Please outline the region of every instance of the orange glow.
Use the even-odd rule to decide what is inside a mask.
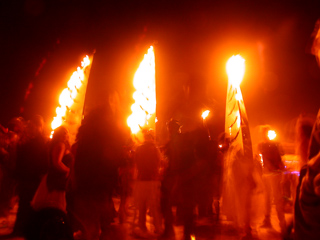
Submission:
[[[275,139],[277,135],[275,131],[273,130],[269,130],[268,132],[268,136],[269,140],[274,140]]]
[[[202,114],[202,118],[204,119],[209,115],[210,111],[208,110],[204,111]]]
[[[147,125],[151,126],[150,118],[155,115],[156,107],[156,102],[155,79],[155,58],[153,48],[152,46],[148,49],[148,53],[144,55],[144,58],[134,76],[133,84],[136,90],[133,95],[135,102],[131,107],[132,113],[127,119],[127,123],[130,128],[132,133],[135,134],[139,132],[141,128]]]
[[[191,240],[196,240],[195,235],[191,235]]]
[[[260,158],[260,162],[263,168],[264,164],[263,161],[263,157],[261,153],[259,154]]]
[[[74,72],[70,78],[70,79],[67,84],[68,87],[64,89],[63,90],[60,95],[59,100],[59,105],[61,105],[56,108],[56,115],[53,119],[51,126],[52,130],[51,134],[51,138],[54,131],[54,129],[55,129],[60,126],[66,121],[68,113],[69,113],[72,108],[75,104],[75,100],[78,96],[79,92],[81,91],[84,84],[85,74],[86,69],[87,69],[91,62],[90,57],[86,56],[81,63],[81,67],[78,67],[76,71]],[[82,106],[78,106],[78,108],[84,107]],[[80,102],[84,102],[84,100]],[[81,98],[84,98],[84,94],[83,97]]]
[[[239,87],[243,78],[245,70],[245,60],[239,55],[235,55],[237,56],[232,56],[228,61],[226,67],[227,72],[229,80],[229,81],[235,88]]]

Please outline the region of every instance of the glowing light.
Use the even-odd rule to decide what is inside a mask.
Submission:
[[[241,124],[241,120],[240,111],[238,111],[236,112],[237,122],[237,127],[240,128]]]
[[[131,130],[131,132],[135,134],[139,132],[141,128],[145,126],[150,124],[148,120],[155,114],[156,108],[156,103],[155,80],[155,60],[154,53],[152,45],[148,50],[148,53],[144,55],[144,58],[134,76],[133,84],[136,90],[133,95],[135,102],[131,107],[132,113],[127,119],[127,123]]]
[[[219,148],[222,148],[222,144],[219,144]]]
[[[237,56],[232,56],[228,61],[226,67],[227,72],[230,83],[235,87],[239,87],[244,75],[245,69],[245,60],[239,55],[235,55]]]
[[[59,105],[61,105],[56,108],[56,115],[53,119],[52,124],[51,122],[51,127],[53,131],[52,130],[50,138],[51,137],[55,129],[63,124],[70,109],[73,105],[74,104],[79,92],[79,90],[82,87],[85,74],[85,71],[87,68],[91,63],[91,62],[88,56],[86,56],[81,63],[81,67],[77,67],[77,69],[72,75],[69,80],[67,84],[67,88],[63,89],[59,97]]]
[[[202,114],[202,118],[204,119],[209,115],[210,111],[208,110],[204,111]]]
[[[268,132],[268,136],[269,140],[274,140],[275,139],[277,135],[275,131],[273,130],[269,130]]]
[[[263,156],[260,152],[259,157],[260,155],[260,162],[263,168],[264,165],[263,160]]]
[[[195,235],[191,235],[191,240],[196,240]]]

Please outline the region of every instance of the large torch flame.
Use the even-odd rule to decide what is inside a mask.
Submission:
[[[52,131],[50,137],[52,137],[53,131],[58,127],[62,125],[66,119],[66,115],[73,105],[78,94],[83,84],[85,73],[84,73],[86,69],[90,64],[91,62],[88,56],[86,56],[81,63],[81,67],[78,67],[77,69],[72,75],[70,79],[67,84],[68,87],[64,89],[61,93],[59,98],[59,102],[60,106],[56,108],[56,115],[53,120],[51,124]]]
[[[237,87],[239,87],[244,75],[245,69],[245,60],[239,55],[235,55],[237,56],[232,56],[228,61],[226,67],[227,72],[230,83],[236,88]]]
[[[135,134],[139,132],[141,128],[147,125],[151,126],[149,120],[155,113],[156,109],[156,102],[155,79],[155,60],[154,53],[152,45],[148,50],[148,53],[144,55],[144,58],[134,76],[133,84],[136,90],[133,95],[135,102],[131,107],[132,113],[127,119],[127,123],[130,128],[132,133]]]

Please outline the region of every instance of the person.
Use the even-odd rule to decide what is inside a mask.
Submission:
[[[78,131],[77,142],[77,149],[75,157],[74,172],[74,187],[71,194],[73,199],[72,213],[78,220],[82,227],[82,234],[85,239],[95,240],[103,238],[109,234],[110,225],[115,216],[115,210],[112,195],[117,185],[118,175],[118,169],[124,157],[123,147],[125,142],[119,129],[116,120],[107,108],[99,108],[91,111],[84,119]]]
[[[191,132],[183,133],[180,132],[180,125],[177,120],[171,119],[167,124],[167,128],[169,135],[169,140],[164,149],[164,153],[168,160],[167,166],[164,172],[162,184],[162,208],[164,219],[164,232],[161,238],[172,238],[175,236],[173,226],[173,219],[172,206],[177,205],[177,216],[181,218],[184,229],[184,239],[191,239],[191,235],[193,234],[194,220],[194,216],[193,212],[196,205],[196,181],[194,181],[195,177],[199,175],[199,169],[196,164],[195,149],[194,136]]]
[[[319,114],[311,132],[310,131],[310,121],[304,121],[301,125],[304,132],[304,138],[310,139],[308,147],[301,148],[300,152],[302,157],[306,157],[303,161],[307,163],[300,169],[299,183],[298,183],[294,209],[294,222],[293,220],[294,228],[294,239],[318,239],[320,234],[319,228],[320,224],[320,210],[319,206],[320,196],[320,150],[320,122]],[[304,144],[299,146],[305,146]]]
[[[67,217],[66,194],[70,177],[70,172],[73,165],[73,157],[70,151],[69,136],[68,130],[63,125],[54,130],[49,149],[49,167],[48,174],[44,176],[31,202],[31,206],[35,212],[31,221],[27,238],[31,240],[42,239],[73,239],[73,233]]]
[[[286,234],[286,222],[284,212],[284,201],[282,191],[282,173],[285,167],[282,161],[281,155],[278,144],[268,138],[268,131],[270,130],[270,126],[261,126],[260,133],[261,131],[262,141],[258,145],[258,150],[262,157],[263,161],[263,179],[265,190],[265,205],[266,207],[265,212],[265,216],[262,227],[272,227],[270,215],[271,215],[271,202],[273,198],[274,200],[282,234]]]
[[[36,115],[29,120],[26,130],[26,139],[20,143],[17,147],[16,168],[15,172],[17,183],[17,192],[19,199],[19,205],[12,235],[23,236],[25,235],[28,229],[26,227],[32,213],[32,209],[30,203],[39,185],[42,178],[48,171],[48,162],[46,146],[47,142],[43,134],[43,130],[44,122],[42,116]]]
[[[4,128],[4,127],[0,125],[0,174],[1,178],[0,183],[0,217],[4,217],[8,219],[1,224],[8,225],[9,210],[13,207],[16,197],[16,181],[14,176],[16,161],[16,152],[17,146],[21,139],[25,128],[24,119],[20,117],[11,119],[8,124],[8,128]]]
[[[148,236],[148,231],[146,225],[146,215],[148,208],[150,211],[152,217],[153,215],[153,223],[155,227],[155,233],[159,235],[162,231],[162,219],[160,213],[160,178],[159,174],[160,164],[161,159],[159,150],[156,146],[153,140],[153,135],[152,130],[143,130],[144,141],[141,145],[137,147],[134,159],[136,164],[137,172],[137,179],[136,183],[135,190],[136,201],[138,206],[139,212],[139,228],[142,232],[144,236]]]

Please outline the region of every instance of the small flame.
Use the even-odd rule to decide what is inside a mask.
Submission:
[[[260,161],[263,168],[264,165],[263,160],[263,156],[260,152],[259,157],[260,155]]]
[[[226,67],[227,72],[230,83],[235,87],[239,87],[244,75],[245,69],[245,60],[239,55],[235,55],[237,56],[232,56],[228,61]]]
[[[148,120],[155,114],[156,108],[156,103],[155,80],[155,60],[154,53],[152,45],[148,50],[148,54],[145,54],[144,58],[135,74],[133,82],[136,92],[132,95],[135,102],[131,107],[132,113],[128,118],[127,121],[128,126],[131,128],[131,132],[135,134],[139,132],[142,127],[149,124]]]
[[[219,148],[222,148],[222,144],[219,144]]]
[[[268,132],[268,136],[269,140],[274,140],[275,139],[277,135],[275,131],[273,130],[269,130]]]
[[[63,124],[64,120],[65,122],[66,115],[69,110],[74,103],[74,99],[77,97],[78,91],[81,87],[84,79],[84,73],[86,69],[90,64],[91,62],[88,56],[86,56],[81,63],[81,69],[79,66],[77,69],[72,75],[69,80],[67,84],[68,87],[64,89],[61,93],[59,98],[59,102],[60,106],[56,108],[56,115],[53,119],[51,126],[52,130],[50,138],[52,138],[52,135],[55,129]]]
[[[204,111],[202,114],[202,118],[204,119],[209,115],[210,111],[208,110]]]
[[[191,240],[196,240],[195,235],[191,235]]]

